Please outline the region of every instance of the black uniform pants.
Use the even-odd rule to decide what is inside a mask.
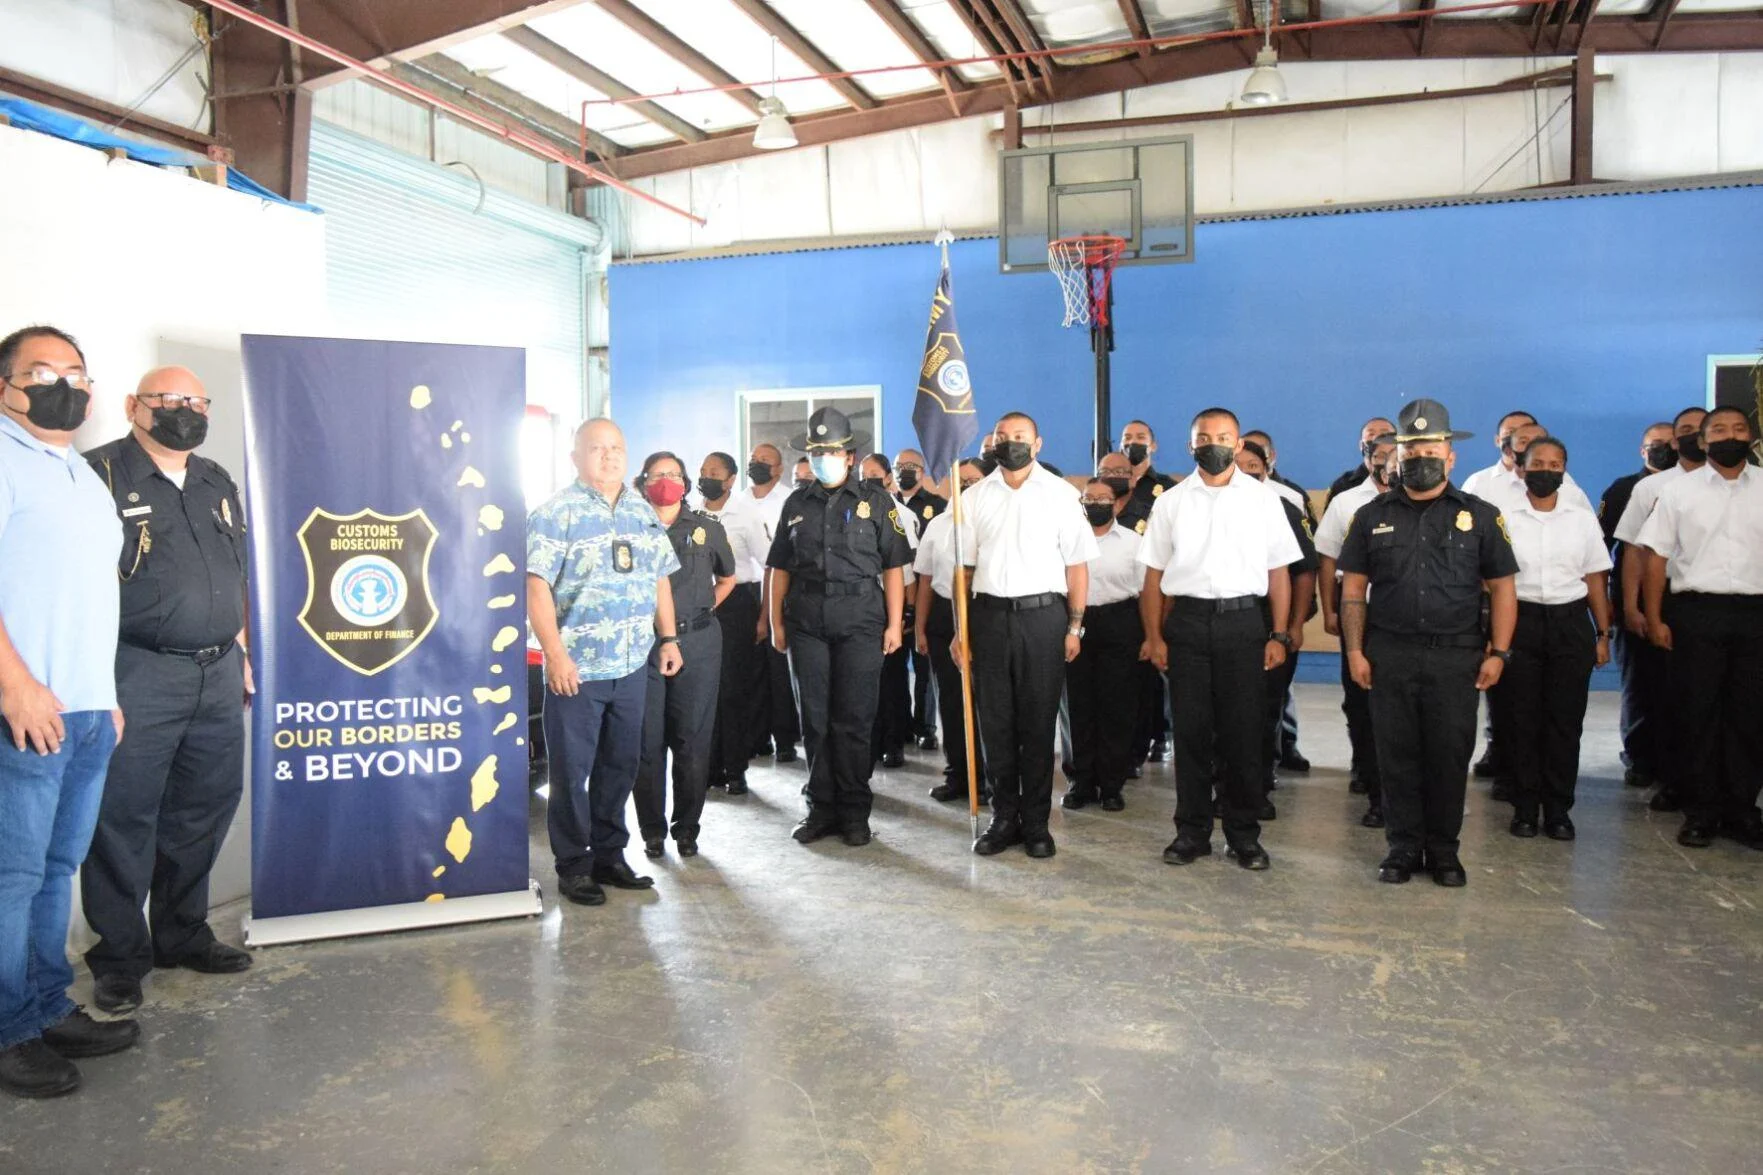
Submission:
[[[212,663],[120,645],[116,657],[117,697],[126,721],[126,736],[110,759],[96,830],[80,875],[83,913],[100,940],[85,956],[94,974],[121,973],[139,980],[158,962],[170,962],[206,947],[215,937],[207,921],[210,873],[240,801],[244,780],[243,651],[236,647]]]
[[[680,624],[680,650],[684,666],[672,677],[663,677],[659,667],[659,647],[651,653],[647,672],[642,750],[634,790],[640,832],[645,841],[662,839],[670,829],[667,819],[667,758],[672,753],[673,833],[674,839],[697,840],[708,783],[710,748],[720,682],[723,631],[713,619],[699,627]]]
[[[879,584],[869,583],[862,595],[822,595],[809,584],[794,584],[784,602],[784,612],[790,663],[799,686],[804,748],[810,773],[804,791],[810,818],[832,820],[848,828],[866,823],[871,809],[872,735],[884,658],[885,605]]]
[[[884,657],[879,686],[879,695],[872,739],[875,755],[901,751],[913,735],[909,668],[910,650],[904,643],[901,648]],[[903,620],[903,631],[911,631],[910,625]]]
[[[1133,757],[1135,764],[1142,764],[1147,761],[1153,745],[1157,740],[1167,738],[1170,727],[1164,675],[1148,662],[1140,662],[1137,669],[1139,684],[1137,699],[1137,720],[1134,734]]]
[[[1132,762],[1132,744],[1137,720],[1138,652],[1144,640],[1136,597],[1111,604],[1090,607],[1085,616],[1085,631],[1079,656],[1065,665],[1075,777],[1088,794],[1106,797],[1120,795]]]
[[[756,707],[755,690],[764,682],[759,698],[768,696],[767,645],[754,641],[762,605],[758,583],[738,584],[714,612],[722,633],[720,674],[715,727],[708,778],[718,784],[745,772],[752,749]]]
[[[1391,853],[1418,858],[1423,851],[1443,860],[1455,859],[1459,844],[1469,766],[1474,751],[1479,693],[1475,684],[1484,652],[1480,637],[1466,635],[1463,647],[1426,644],[1425,638],[1411,639],[1375,631],[1368,635],[1366,652],[1374,673],[1369,696],[1386,817],[1386,839]]]
[[[952,601],[939,595],[933,595],[931,610],[926,622],[926,635],[930,662],[937,677],[935,696],[940,716],[946,779],[965,785],[968,778],[967,756],[961,675],[950,650],[955,633]],[[985,773],[983,740],[977,733],[978,705],[978,683],[976,679],[973,683],[975,699],[977,777],[982,794],[989,788]]]
[[[971,649],[978,715],[993,798],[993,823],[1001,827],[1019,826],[1025,833],[1045,833],[1050,818],[1057,715],[1064,683],[1064,639],[1068,622],[1064,596],[1036,607],[1012,609],[1012,599],[975,595],[970,602]]]
[[[933,735],[937,732],[940,682],[935,673],[931,658],[912,649],[910,653],[910,664],[913,682],[912,691],[912,721],[915,736],[921,738]],[[903,625],[904,631],[912,632],[912,624],[908,622]]]
[[[1269,754],[1265,776],[1266,791],[1271,791],[1276,775],[1275,767],[1286,751],[1296,751],[1296,728],[1291,689],[1300,652],[1289,650],[1283,664],[1267,672],[1266,699]],[[1287,718],[1292,718],[1291,727],[1287,726]]]
[[[543,721],[548,752],[550,792],[547,813],[549,837],[558,876],[588,876],[596,863],[611,865],[621,860],[628,838],[624,815],[640,762],[648,673],[647,664],[622,678],[581,682],[576,696],[565,696],[547,690],[544,697]]]
[[[787,654],[778,652],[768,642],[762,649],[766,676],[759,695],[764,700],[756,715],[754,729],[760,732],[761,741],[768,732],[774,748],[790,747],[803,740],[804,734],[798,696],[798,683],[793,672],[793,663]]]
[[[1754,820],[1763,770],[1763,596],[1675,593],[1668,598],[1666,617],[1674,644],[1669,659],[1679,784],[1687,820],[1710,826],[1722,821],[1741,823]]]
[[[1621,671],[1621,706],[1620,723],[1625,762],[1642,777],[1669,786],[1672,776],[1670,654],[1654,646],[1644,637],[1619,629],[1613,641],[1613,651]]]
[[[1177,597],[1169,601],[1163,635],[1168,648],[1168,683],[1172,720],[1171,744],[1176,776],[1177,800],[1175,819],[1180,840],[1209,844],[1214,820],[1213,767],[1215,756],[1220,770],[1219,803],[1226,842],[1234,848],[1259,842],[1259,816],[1268,770],[1267,703],[1268,675],[1263,668],[1269,629],[1266,613],[1260,604],[1225,612],[1216,611],[1218,601]]]
[[[1499,694],[1502,754],[1515,786],[1516,815],[1535,822],[1540,812],[1548,818],[1564,817],[1573,806],[1590,675],[1596,660],[1596,639],[1587,602],[1583,600],[1555,607],[1520,601],[1510,660],[1502,673]]]
[[[1343,650],[1340,659],[1340,677],[1343,690],[1342,710],[1346,719],[1351,750],[1351,773],[1366,786],[1370,808],[1382,809],[1383,793],[1369,692],[1362,689],[1352,679],[1348,658]]]

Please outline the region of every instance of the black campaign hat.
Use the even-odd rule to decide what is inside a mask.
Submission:
[[[1443,404],[1435,400],[1422,398],[1406,403],[1399,412],[1395,433],[1373,438],[1378,443],[1404,443],[1424,441],[1454,441],[1472,438],[1474,434],[1468,431],[1452,431],[1448,410]]]
[[[788,442],[792,449],[805,452],[811,449],[859,449],[868,445],[870,438],[865,434],[853,430],[848,417],[841,411],[832,407],[823,407],[815,411],[809,419],[806,433],[795,436]]]

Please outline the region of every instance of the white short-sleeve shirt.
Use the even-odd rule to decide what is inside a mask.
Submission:
[[[1658,502],[1638,535],[1637,543],[1666,558],[1671,591],[1737,595],[1763,595],[1763,471],[1747,465],[1730,481],[1711,465],[1674,479],[1658,497]]]
[[[1368,476],[1364,481],[1335,495],[1325,511],[1314,537],[1314,544],[1319,555],[1338,560],[1352,520],[1360,508],[1377,497],[1382,489]]]
[[[730,496],[720,516],[736,560],[736,583],[757,583],[763,579],[767,560],[783,504],[788,494],[780,487],[763,499],[755,499],[748,490]]]
[[[1517,508],[1502,510],[1519,569],[1515,581],[1518,600],[1530,603],[1558,606],[1587,598],[1585,576],[1610,570],[1613,565],[1596,517],[1588,511],[1558,501],[1555,510],[1536,511],[1527,500]]]
[[[1142,540],[1139,535],[1115,522],[1110,529],[1097,537],[1098,555],[1089,565],[1088,606],[1092,608],[1137,598],[1144,582],[1144,568],[1136,558]]]
[[[1645,477],[1637,483],[1613,532],[1617,540],[1630,545],[1636,544],[1642,528],[1650,516],[1661,494],[1676,480],[1688,472],[1679,465]]]
[[[1162,570],[1161,589],[1165,595],[1215,599],[1267,594],[1268,572],[1303,558],[1279,496],[1260,481],[1235,470],[1222,486],[1208,486],[1199,475],[1187,478],[1158,497],[1137,555],[1140,564]]]
[[[1024,483],[1014,490],[1003,478],[1003,469],[996,470],[963,496],[964,530],[972,542],[964,545],[963,557],[974,569],[972,591],[1002,598],[1066,592],[1066,567],[1094,560],[1098,552],[1095,537],[1082,512],[1080,491],[1036,462]]]
[[[954,537],[952,513],[944,510],[927,522],[919,538],[912,568],[916,576],[930,576],[933,592],[945,599],[953,599]]]
[[[1499,468],[1497,472],[1481,471],[1477,476],[1487,475],[1475,489],[1465,482],[1464,490],[1482,498],[1508,514],[1528,502],[1528,491],[1521,473]],[[1579,508],[1596,513],[1591,501],[1570,474],[1565,474],[1558,496],[1559,507]]]

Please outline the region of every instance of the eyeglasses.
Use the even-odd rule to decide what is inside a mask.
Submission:
[[[651,472],[646,475],[648,480],[672,480],[684,484],[685,479],[682,474],[670,471],[659,471],[657,472]]]
[[[1086,508],[1090,507],[1103,506],[1111,508],[1116,504],[1110,500],[1099,500],[1084,498],[1080,503]]]
[[[923,472],[923,467],[915,463],[899,463],[895,467],[895,473],[914,472]]]
[[[15,378],[9,378],[6,382],[22,391],[27,391],[34,388],[51,386],[65,379],[70,386],[76,389],[90,391],[93,386],[91,378],[84,371],[60,372],[46,365],[36,365],[22,373],[22,382]]]
[[[175,393],[142,393],[137,395],[137,400],[148,408],[175,410],[187,406],[199,413],[206,415],[212,402],[211,398],[203,396],[187,396]]]

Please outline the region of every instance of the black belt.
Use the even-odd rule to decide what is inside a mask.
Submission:
[[[1127,597],[1127,598],[1105,604],[1090,604],[1086,615],[1091,616],[1112,610],[1125,610],[1129,608],[1136,613],[1138,606],[1138,597]]]
[[[989,610],[1018,612],[1036,609],[1065,603],[1065,595],[1058,593],[1049,592],[1029,596],[1007,597],[984,594],[975,594],[971,601],[974,606]]]
[[[856,596],[866,594],[872,590],[878,590],[879,586],[875,581],[867,579],[848,582],[841,582],[792,578],[790,586],[792,591],[799,587],[810,594],[834,596]]]
[[[1265,597],[1255,595],[1246,595],[1236,597],[1217,599],[1177,596],[1171,598],[1171,607],[1173,611],[1195,612],[1220,614],[1246,610],[1262,606]]]
[[[1565,614],[1575,615],[1587,612],[1589,608],[1589,597],[1581,597],[1576,600],[1560,604],[1545,604],[1537,602],[1518,600],[1519,611],[1529,611],[1546,615]]]
[[[1432,635],[1424,634],[1408,634],[1376,629],[1371,629],[1372,635],[1384,637],[1404,643],[1429,648],[1445,648],[1478,649],[1484,648],[1488,641],[1479,634]]]
[[[686,620],[676,622],[676,630],[683,632],[696,631],[707,627],[716,621],[714,613],[708,611]]]
[[[219,660],[234,648],[237,640],[230,640],[218,645],[197,649],[185,649],[155,646],[124,638],[121,643],[156,654],[184,657],[190,659],[200,666],[205,666]]]

